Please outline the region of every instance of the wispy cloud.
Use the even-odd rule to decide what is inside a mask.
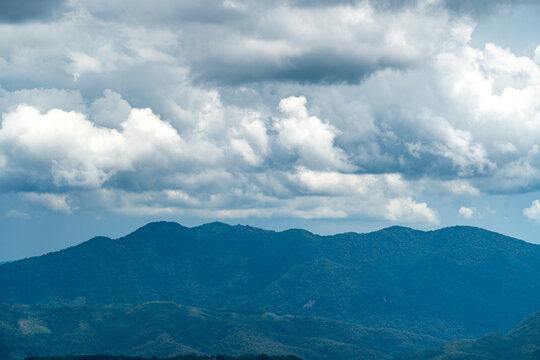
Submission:
[[[68,214],[72,214],[72,208],[69,204],[69,199],[68,195],[63,194],[43,193],[30,192],[28,193],[21,193],[20,195],[21,199],[27,202],[44,207],[52,211],[57,212]]]
[[[25,219],[30,219],[31,217],[30,215],[26,213],[15,209],[11,209],[6,213],[6,217],[10,218]]]

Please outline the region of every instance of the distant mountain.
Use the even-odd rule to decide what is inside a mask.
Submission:
[[[191,228],[168,222],[150,223],[123,238],[114,240],[104,237],[96,237],[77,246],[42,256],[17,261],[0,266],[0,302],[57,305],[86,304],[91,306],[165,300],[212,310],[239,310],[256,309],[286,314],[323,317],[375,327],[387,327],[449,339],[476,336],[492,331],[506,332],[519,320],[540,308],[540,246],[473,227],[454,227],[425,232],[402,227],[393,227],[366,234],[349,233],[332,236],[319,236],[303,230],[268,231],[246,226],[232,226],[221,223],[213,223]]]
[[[96,353],[121,354],[133,356],[151,356],[168,357],[184,354],[223,354],[236,355],[256,353],[279,354],[292,354],[308,359],[387,359],[397,356],[411,354],[426,348],[442,345],[442,341],[434,338],[396,330],[367,328],[360,325],[325,318],[250,312],[218,312],[189,307],[169,302],[154,302],[119,308],[107,306],[98,308],[92,307],[55,307],[19,305],[0,306],[0,359],[21,359],[30,355],[42,355]]]
[[[452,342],[442,347],[425,351],[403,360],[489,360],[493,359],[508,360],[536,360],[540,359],[540,312],[537,312],[523,321],[506,335],[490,334],[484,336],[476,340],[463,340]]]

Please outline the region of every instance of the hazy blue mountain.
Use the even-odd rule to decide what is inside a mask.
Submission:
[[[491,331],[506,332],[519,320],[540,308],[540,246],[473,227],[454,227],[426,232],[400,227],[394,227],[367,234],[350,233],[331,236],[318,236],[304,230],[268,231],[250,227],[213,223],[191,228],[168,222],[150,223],[123,238],[114,240],[104,237],[96,237],[77,246],[45,255],[4,264],[0,268],[0,303],[77,304],[100,305],[112,303],[138,303],[148,301],[165,300],[213,310],[236,310],[257,309],[287,314],[320,316],[377,327],[385,326],[450,339],[468,336],[478,336]]]
[[[540,312],[537,312],[524,320],[511,331],[505,335],[492,333],[475,340],[461,340],[449,343],[442,347],[425,351],[408,358],[406,360],[467,360],[471,359],[478,360],[489,360],[493,359],[508,360],[536,360],[540,359]]]
[[[186,354],[228,354],[237,355],[255,353],[280,354],[292,354],[309,359],[388,359],[394,356],[408,355],[427,348],[444,344],[440,339],[396,330],[367,328],[360,325],[325,318],[252,312],[222,312],[210,311],[169,302],[152,302],[128,307],[57,307],[18,305],[0,306],[0,358],[21,359],[30,355],[45,355],[97,353],[168,357]]]

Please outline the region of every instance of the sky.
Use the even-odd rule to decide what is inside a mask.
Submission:
[[[259,1],[182,1],[40,0],[28,1],[2,0],[0,8],[0,260],[13,260],[70,247],[97,235],[120,237],[151,221],[169,220],[191,227],[214,220],[278,230],[297,227],[321,234],[373,231],[394,224],[427,230],[456,225],[477,226],[540,244],[540,5],[535,1],[396,0],[358,1],[279,0],[270,3]]]

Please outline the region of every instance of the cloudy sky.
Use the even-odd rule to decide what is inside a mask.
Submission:
[[[540,244],[540,6],[534,1],[399,0],[355,1],[279,0],[270,5],[260,1],[179,1],[43,0],[27,1],[3,0],[0,9],[0,260],[18,259],[74,245],[95,235],[120,236],[152,220],[173,220],[190,226],[216,220],[275,229],[301,227],[322,234],[350,231],[365,232],[397,224],[426,230],[459,224],[479,226]]]

